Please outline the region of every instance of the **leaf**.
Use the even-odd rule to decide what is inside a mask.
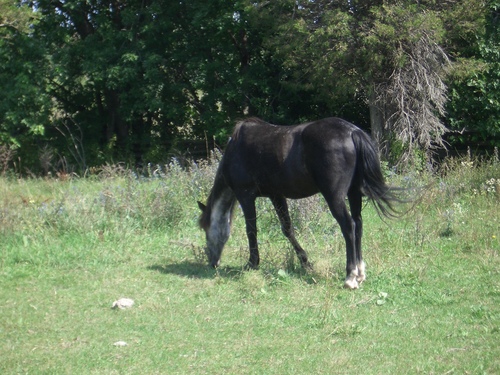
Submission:
[[[278,272],[278,276],[281,278],[286,279],[284,278],[288,278],[288,275],[286,271],[282,269],[281,268]]]
[[[388,297],[388,293],[380,291],[378,295],[379,299],[376,302],[377,305],[380,306],[385,304],[386,302],[386,298]]]
[[[388,297],[388,293],[384,292],[379,292],[378,296],[383,299],[386,299]]]

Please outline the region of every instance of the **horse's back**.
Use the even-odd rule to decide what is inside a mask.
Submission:
[[[353,131],[359,130],[358,126],[340,118],[332,117],[311,122],[294,125],[277,125],[271,124],[257,118],[252,118],[241,121],[236,125],[231,137],[231,141],[238,142],[238,141],[255,148],[264,149],[267,147],[271,147],[277,143],[280,144],[293,142],[297,142],[299,138],[306,137],[310,139],[314,139],[322,143],[327,142],[333,139],[338,140],[348,140]]]
[[[357,126],[343,119],[332,117],[305,124],[302,134],[303,141],[314,141],[318,146],[327,147],[335,146],[337,144],[341,144],[350,143],[352,139],[351,134],[355,131],[360,130]]]
[[[340,118],[329,118],[299,125],[283,126],[269,124],[259,119],[251,118],[238,123],[227,146],[223,162],[223,174],[228,185],[234,190],[251,191],[258,196],[282,195],[291,198],[300,198],[309,196],[319,192],[321,186],[341,176],[350,179],[354,173],[355,161],[355,150],[351,135],[358,127]]]

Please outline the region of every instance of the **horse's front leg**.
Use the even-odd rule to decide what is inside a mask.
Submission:
[[[246,267],[253,269],[257,269],[259,265],[260,261],[257,239],[256,211],[255,202],[255,197],[250,197],[246,196],[239,199],[240,204],[244,214],[246,226],[246,231],[249,245],[249,249],[250,255],[248,263]]]

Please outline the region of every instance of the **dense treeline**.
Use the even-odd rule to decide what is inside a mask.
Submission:
[[[245,0],[135,1],[22,1],[0,0],[0,163],[3,170],[14,167],[20,172],[46,173],[57,169],[82,171],[90,166],[119,161],[131,163],[162,162],[182,139],[213,139],[223,143],[236,119],[252,114],[272,122],[285,124],[334,115],[343,117],[371,131],[389,157],[396,161],[411,161],[416,155],[423,158],[434,148],[443,146],[443,135],[448,131],[470,131],[479,140],[493,144],[500,133],[500,1],[460,0],[435,1],[297,0],[255,1]]]

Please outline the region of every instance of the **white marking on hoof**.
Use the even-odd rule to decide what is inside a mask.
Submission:
[[[366,279],[366,275],[365,270],[366,266],[363,260],[357,267],[358,271],[358,275],[356,277],[357,282],[360,284]]]
[[[351,274],[351,275],[348,276],[345,281],[344,286],[347,289],[358,289],[359,287],[359,286],[356,275]]]

